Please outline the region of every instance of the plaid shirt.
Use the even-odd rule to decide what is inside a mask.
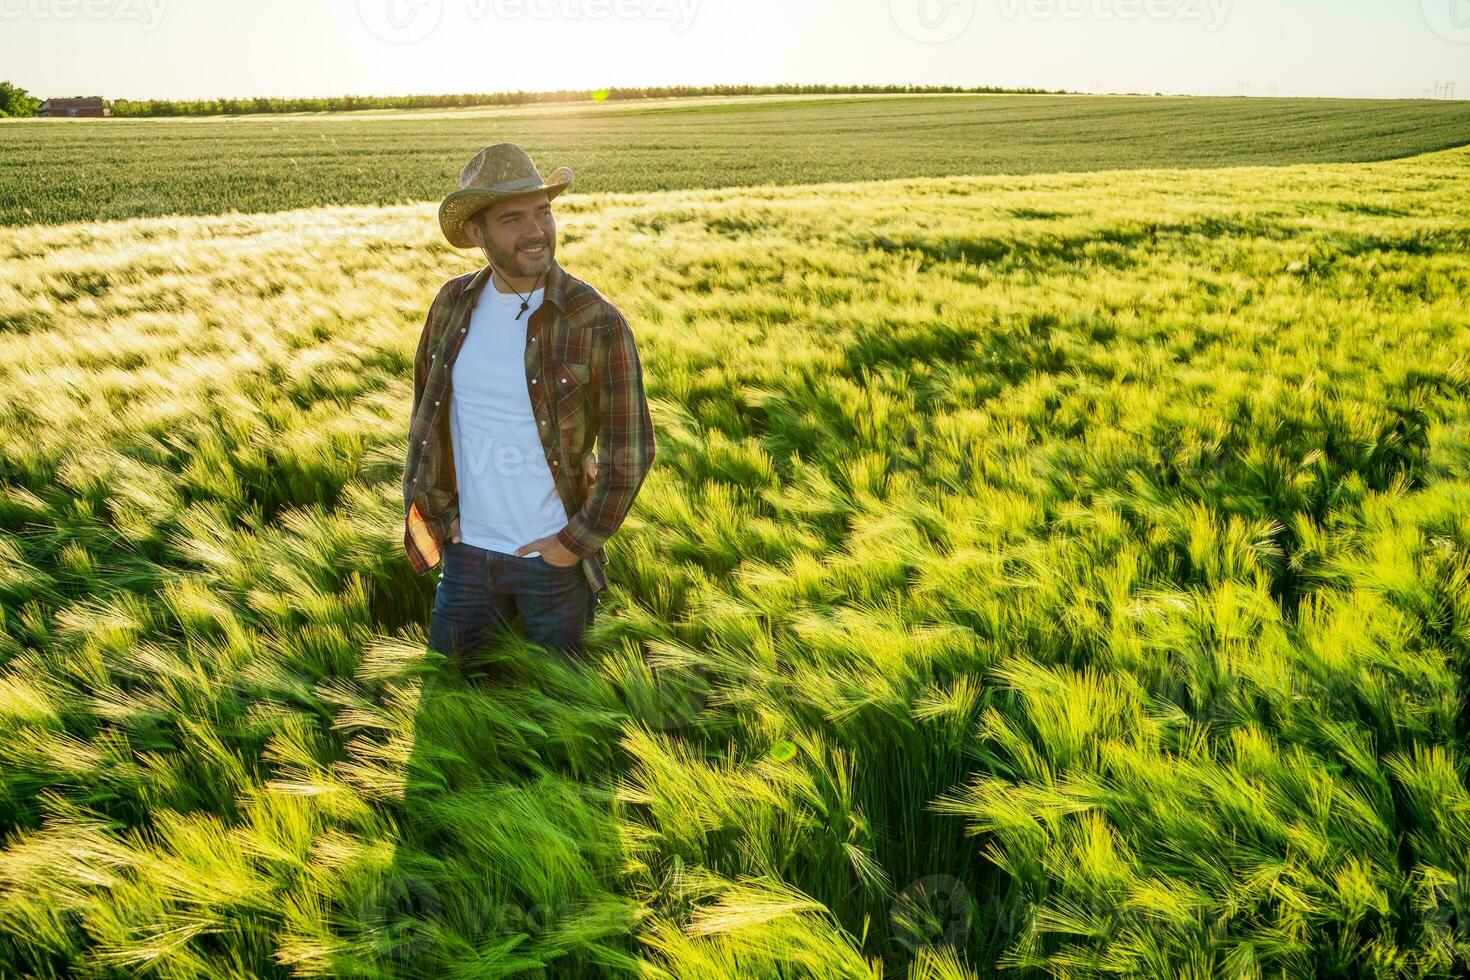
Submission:
[[[527,319],[525,362],[528,393],[554,483],[570,519],[556,539],[580,559],[591,587],[599,591],[606,587],[604,541],[620,527],[655,457],[654,432],[644,392],[641,365],[631,330],[619,310],[592,286],[566,273],[554,259],[546,278],[542,305]],[[479,271],[449,280],[440,290],[429,310],[414,360],[414,396],[403,484],[406,553],[416,574],[424,574],[439,563],[445,544],[461,540],[456,471],[448,425],[452,367],[466,335],[474,305],[491,278],[488,264]]]

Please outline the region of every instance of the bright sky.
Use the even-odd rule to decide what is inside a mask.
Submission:
[[[1028,86],[1086,91],[1161,91],[1166,93],[1394,97],[1425,97],[1437,83],[1455,81],[1457,98],[1470,98],[1470,0],[0,0],[0,75],[40,96],[100,95],[111,98],[172,98],[425,93],[719,83],[893,83]]]

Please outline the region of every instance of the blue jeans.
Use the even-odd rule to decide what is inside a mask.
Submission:
[[[580,561],[562,569],[538,556],[521,556],[483,549],[461,541],[446,545],[429,631],[429,646],[465,665],[464,655],[483,645],[497,627],[509,625],[518,611],[526,639],[564,653],[578,654],[583,651],[583,631],[592,621],[600,598],[590,585]]]

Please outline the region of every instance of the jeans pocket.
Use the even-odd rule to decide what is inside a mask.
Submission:
[[[576,569],[580,562],[575,562],[566,566],[561,566],[555,565],[546,560],[539,551],[534,557],[537,559],[541,566],[555,572],[567,572]]]

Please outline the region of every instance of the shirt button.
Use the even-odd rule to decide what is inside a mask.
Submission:
[[[441,401],[436,399],[435,403],[434,403],[436,407],[440,405]]]
[[[532,379],[532,383],[533,385],[537,383],[537,379]]]
[[[427,442],[427,440],[426,439],[421,441],[421,446],[426,446]]]
[[[560,380],[563,384],[567,383],[567,379],[565,378],[560,379]]]
[[[544,427],[546,423],[544,419],[542,420],[541,420],[540,424]]]

